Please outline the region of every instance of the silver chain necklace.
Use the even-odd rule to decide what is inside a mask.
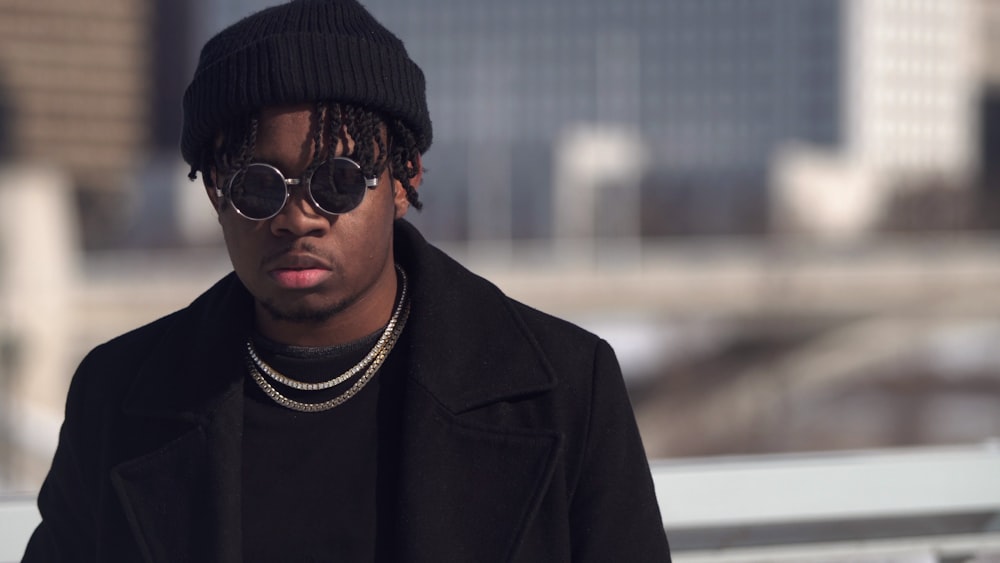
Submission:
[[[344,403],[360,391],[371,379],[385,361],[402,332],[409,314],[409,302],[407,294],[407,279],[404,271],[397,265],[402,282],[399,301],[388,324],[370,353],[356,365],[343,374],[325,382],[317,383],[304,383],[285,376],[267,364],[260,358],[249,339],[246,344],[246,358],[248,371],[259,388],[270,398],[278,404],[287,408],[301,412],[319,412],[331,409]],[[293,400],[283,395],[265,379],[264,374],[279,383],[300,390],[318,390],[327,389],[342,383],[363,370],[364,374],[349,388],[343,393],[329,400],[318,403],[310,403]]]
[[[315,383],[302,382],[289,377],[279,372],[260,358],[256,351],[251,339],[246,340],[246,352],[258,370],[275,382],[295,389],[308,391],[329,389],[342,383],[366,369],[386,346],[393,331],[398,323],[401,311],[408,297],[407,292],[407,278],[405,272],[397,264],[396,268],[400,275],[401,281],[401,287],[400,298],[388,323],[376,343],[368,354],[358,363],[342,374],[329,380]]]

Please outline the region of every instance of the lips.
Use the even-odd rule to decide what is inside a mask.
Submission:
[[[314,269],[278,269],[269,272],[270,276],[282,287],[288,289],[308,289],[317,286],[330,276],[330,270]]]
[[[280,286],[289,289],[307,289],[320,284],[331,275],[331,267],[327,262],[311,254],[297,253],[282,253],[265,264],[269,276]]]

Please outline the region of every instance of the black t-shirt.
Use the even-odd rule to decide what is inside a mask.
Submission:
[[[275,404],[248,376],[244,418],[242,486],[244,560],[249,562],[390,561],[395,559],[393,535],[398,461],[400,366],[398,344],[374,377],[353,397],[331,410],[304,414]],[[323,349],[286,347],[255,336],[255,346],[261,358],[282,374],[304,382],[322,382],[342,373],[362,359],[377,341],[379,333],[351,344]],[[356,381],[360,374],[341,384],[325,391],[297,391],[276,384],[280,392],[291,399],[317,403],[341,394]]]

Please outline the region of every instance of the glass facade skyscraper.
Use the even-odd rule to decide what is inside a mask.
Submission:
[[[653,209],[658,197],[688,207],[681,219],[709,225],[707,231],[741,230],[765,213],[769,170],[776,150],[790,142],[831,149],[876,150],[869,136],[889,113],[879,97],[894,84],[878,65],[861,64],[852,52],[852,42],[885,55],[895,47],[881,39],[883,33],[927,34],[928,53],[903,52],[901,62],[951,56],[934,50],[935,41],[955,36],[953,25],[934,38],[923,26],[955,12],[920,0],[860,2],[853,0],[510,0],[500,2],[465,0],[365,0],[368,9],[399,36],[427,75],[429,103],[435,130],[434,145],[426,157],[425,212],[417,220],[433,237],[461,238],[470,234],[540,238],[551,234],[554,142],[576,124],[609,125],[635,131],[649,150],[642,188]],[[470,196],[479,182],[503,192],[495,204],[511,208],[500,220],[511,224],[475,229],[489,218],[489,204],[478,219]],[[220,26],[270,2],[216,1],[205,5]]]

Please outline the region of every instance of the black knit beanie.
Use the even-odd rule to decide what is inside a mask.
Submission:
[[[329,101],[354,104],[403,121],[415,135],[419,151],[423,154],[431,144],[432,132],[426,101],[424,76],[419,67],[409,58],[402,42],[381,24],[355,0],[294,0],[256,12],[220,32],[205,44],[194,77],[183,96],[184,118],[181,147],[185,161],[193,165],[208,142],[231,120],[262,108],[320,101]]]

